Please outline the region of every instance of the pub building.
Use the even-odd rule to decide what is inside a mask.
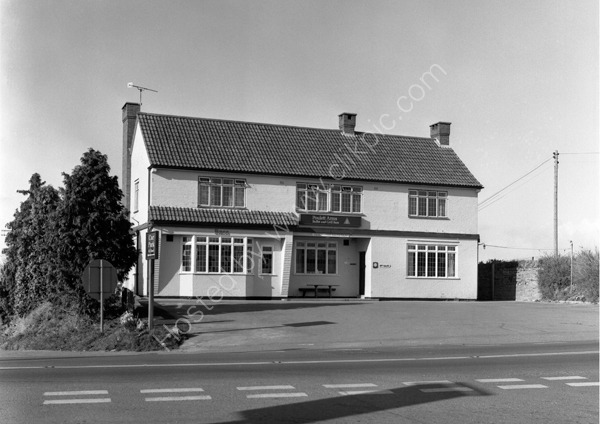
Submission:
[[[481,185],[449,145],[450,122],[431,124],[429,137],[400,136],[356,131],[356,113],[339,114],[339,128],[325,129],[144,113],[138,103],[126,103],[123,108],[123,189],[140,255],[125,284],[137,294],[146,297],[152,289],[155,297],[279,299],[307,296],[354,298],[429,299],[477,299],[477,205]],[[146,239],[149,232],[157,237],[151,260],[147,258]],[[153,273],[147,268],[153,263]]]

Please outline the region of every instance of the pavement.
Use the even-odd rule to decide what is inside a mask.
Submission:
[[[565,343],[583,341],[599,341],[599,305],[588,304],[513,302],[404,301],[383,301],[321,298],[254,301],[244,300],[237,301],[225,300],[211,302],[207,300],[158,299],[156,303],[156,324],[171,327],[176,323],[189,336],[180,348],[181,352],[236,352],[307,349],[345,349],[372,347],[400,347],[480,345],[499,345],[525,343]]]

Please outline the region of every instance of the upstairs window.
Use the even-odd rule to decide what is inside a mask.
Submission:
[[[409,216],[422,217],[447,217],[447,192],[435,191],[409,190]]]
[[[199,177],[198,200],[199,206],[206,207],[214,207],[241,208],[245,207],[245,197],[246,181],[242,179],[203,177]]]
[[[323,184],[297,183],[297,192],[296,205],[298,210],[309,212],[331,212],[358,213],[362,213],[362,197],[363,191],[361,186],[347,186],[332,184]]]

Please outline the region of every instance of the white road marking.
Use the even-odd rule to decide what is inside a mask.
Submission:
[[[407,382],[403,382],[403,384],[407,386],[424,385],[444,384],[453,384],[451,381],[447,380],[438,380],[436,381],[419,381]]]
[[[45,405],[50,404],[72,404],[95,403],[110,403],[112,399],[108,398],[86,398],[82,399],[64,399],[50,400],[46,400],[42,403]]]
[[[280,390],[291,389],[295,389],[295,387],[290,385],[276,385],[272,386],[253,386],[241,387],[237,387],[237,390],[243,391],[260,390]]]
[[[171,367],[211,367],[234,366],[278,365],[315,364],[356,363],[377,363],[427,361],[452,360],[497,358],[532,357],[558,356],[577,355],[587,355],[600,353],[599,351],[572,351],[570,352],[555,352],[524,354],[512,354],[496,355],[474,356],[439,357],[388,358],[374,359],[350,359],[328,360],[270,361],[244,362],[204,363],[186,363],[164,364],[133,364],[91,365],[59,365],[50,367],[46,366],[1,367],[0,370],[41,369],[82,369],[105,368],[148,368]]]
[[[434,388],[428,388],[418,389],[422,392],[427,393],[432,393],[453,392],[469,392],[474,391],[474,390],[468,387],[458,386],[454,387],[450,387]]]
[[[145,398],[146,403],[147,402],[158,401],[181,401],[204,400],[211,400],[212,398],[211,396],[207,395],[202,395],[200,396],[175,396],[161,397],[157,397]]]
[[[201,388],[167,388],[163,389],[144,389],[140,390],[140,393],[173,393],[194,392],[203,392],[205,391]]]
[[[341,395],[347,396],[350,395],[355,395],[374,394],[372,395],[379,394],[395,394],[390,390],[358,390],[354,391],[343,391],[337,392]]]
[[[495,378],[493,379],[476,379],[477,382],[484,383],[495,383],[514,382],[523,382],[524,380],[517,378]]]
[[[578,376],[557,376],[555,377],[540,377],[543,379],[551,381],[558,380],[580,380],[587,379],[586,377]]]
[[[309,396],[307,394],[302,392],[297,392],[299,393],[271,393],[257,394],[253,394],[247,395],[248,400],[249,399],[262,398],[286,398],[301,397],[305,397]]]
[[[498,386],[499,388],[507,390],[516,389],[532,389],[547,388],[547,386],[539,384],[525,384],[521,385],[502,385]]]
[[[47,396],[52,396],[85,395],[91,395],[108,394],[108,390],[88,390],[86,391],[68,391],[50,392],[46,392],[42,395]]]
[[[600,384],[600,382],[577,382],[575,383],[565,383],[568,385],[572,387],[582,387],[595,386],[599,386]]]
[[[377,387],[377,385],[372,383],[357,383],[353,384],[327,384],[323,385],[323,387],[328,388],[350,388],[371,387]]]

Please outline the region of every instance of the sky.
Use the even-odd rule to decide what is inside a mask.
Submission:
[[[600,230],[599,195],[599,61],[598,4],[597,0],[381,1],[244,1],[0,0],[0,227],[9,222],[24,197],[15,191],[28,188],[29,177],[36,172],[51,186],[63,186],[62,172],[70,173],[90,146],[107,154],[114,175],[121,176],[122,132],[121,109],[125,102],[139,102],[139,91],[127,87],[128,82],[159,91],[143,93],[142,111],[155,113],[335,129],[340,112],[357,113],[357,131],[429,137],[429,125],[439,121],[452,121],[450,145],[485,188],[478,194],[481,203],[501,190],[499,195],[482,204],[479,212],[480,260],[530,258],[549,253],[554,245],[554,150],[559,151],[559,249],[593,249],[598,245]]]

